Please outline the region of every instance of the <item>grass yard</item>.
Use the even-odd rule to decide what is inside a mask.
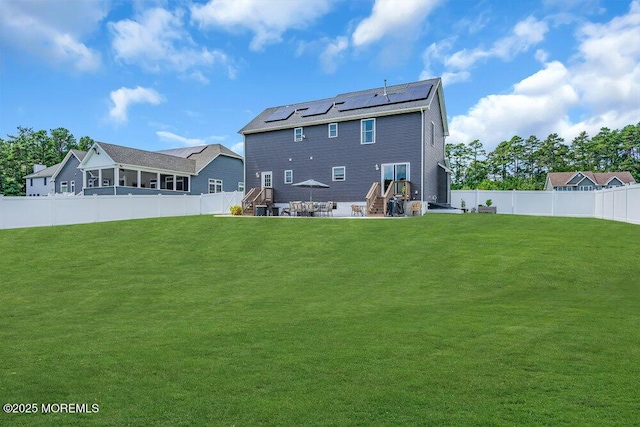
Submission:
[[[249,218],[202,216],[0,231],[0,403],[98,403],[99,412],[87,414],[0,414],[0,425],[137,425],[219,425],[223,426],[288,425],[637,425],[640,418],[640,226],[603,220],[467,214],[390,220]]]

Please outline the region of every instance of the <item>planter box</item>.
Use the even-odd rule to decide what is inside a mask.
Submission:
[[[478,209],[478,213],[491,213],[496,214],[497,212],[497,207],[493,206],[489,207],[485,206],[479,206]]]

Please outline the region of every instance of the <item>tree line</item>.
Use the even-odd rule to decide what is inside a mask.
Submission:
[[[7,135],[6,139],[0,138],[0,193],[9,196],[25,195],[25,181],[24,176],[33,173],[33,164],[42,164],[48,167],[60,163],[71,149],[88,150],[94,142],[90,137],[84,136],[77,140],[70,131],[64,128],[53,129],[48,132],[44,130],[34,131],[33,128],[19,127],[16,135]]]
[[[614,130],[604,127],[592,138],[584,131],[574,138],[570,144],[565,144],[564,139],[553,133],[542,141],[532,134],[526,140],[519,136],[513,136],[509,141],[503,141],[492,151],[487,153],[481,142],[477,139],[468,143],[447,144],[445,148],[452,171],[452,189],[540,190],[544,188],[547,173],[552,172],[585,171],[604,172],[630,171],[636,181],[640,183],[640,122],[635,125],[629,125],[619,130]]]

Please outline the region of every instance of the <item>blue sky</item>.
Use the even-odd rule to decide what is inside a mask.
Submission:
[[[335,96],[340,93],[383,86],[384,78],[391,85],[442,76],[452,144],[479,139],[489,150],[515,134],[525,138],[532,134],[542,139],[555,131],[569,141],[583,129],[593,136],[603,126],[618,128],[640,122],[640,0],[468,0],[212,0],[208,1],[6,0],[0,1],[0,137],[15,133],[17,125],[38,129],[68,128],[77,138],[87,135],[96,140],[149,150],[156,150],[218,142],[242,154],[242,136],[236,132],[265,108]]]

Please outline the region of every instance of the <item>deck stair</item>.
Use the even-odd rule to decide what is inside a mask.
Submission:
[[[408,200],[411,193],[411,182],[404,180],[397,181],[391,181],[388,185],[384,193],[381,192],[381,184],[378,182],[373,183],[367,195],[366,200],[367,201],[366,210],[368,216],[382,216],[386,215],[387,202],[394,196],[405,201]]]
[[[384,207],[383,200],[380,195],[382,194],[380,190],[381,186],[379,182],[374,182],[370,188],[367,194],[366,199],[366,216],[384,216]]]
[[[256,215],[256,206],[261,205],[266,205],[268,209],[273,203],[273,188],[258,187],[254,187],[247,192],[243,198],[242,203],[242,215],[251,216]]]

